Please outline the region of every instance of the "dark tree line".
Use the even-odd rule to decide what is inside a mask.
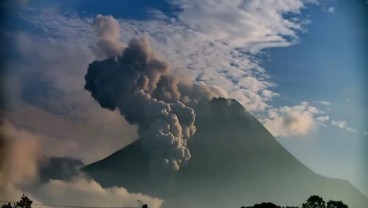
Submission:
[[[23,194],[23,197],[22,195],[21,200],[13,204],[10,203],[10,202],[7,204],[2,205],[1,208],[31,208],[31,206],[33,202],[34,201],[31,201],[28,197]]]
[[[313,195],[308,198],[305,203],[303,203],[301,208],[348,208],[348,206],[341,201],[338,201],[330,200],[326,203],[321,196]],[[298,207],[293,207],[289,206],[283,207],[277,205],[270,202],[262,202],[264,203],[254,205],[249,207],[242,206],[241,208],[300,208]]]
[[[326,203],[321,196],[313,195],[308,198],[305,203],[303,203],[301,208],[348,208],[348,206],[341,201],[338,201],[330,200]],[[33,202],[27,196],[23,195],[21,198],[21,200],[15,203],[11,204],[10,202],[7,204],[2,205],[1,208],[32,208],[31,206]],[[243,206],[240,208],[300,208],[298,207],[294,207],[290,206],[282,207],[277,205],[270,202],[264,202],[262,203],[247,207]],[[143,208],[147,208],[149,207],[145,204],[141,203],[140,206]]]

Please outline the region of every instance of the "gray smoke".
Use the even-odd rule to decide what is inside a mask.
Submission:
[[[171,170],[178,170],[180,166],[188,161],[191,157],[189,149],[187,147],[187,140],[194,134],[195,130],[194,122],[195,118],[194,111],[177,100],[173,102],[166,102],[163,100],[159,100],[153,96],[162,77],[168,75],[169,69],[166,63],[156,58],[149,48],[147,39],[143,38],[139,39],[133,39],[125,49],[121,55],[101,61],[95,61],[89,65],[88,72],[85,78],[86,82],[85,89],[91,92],[92,96],[99,102],[101,106],[111,110],[118,109],[128,122],[138,125],[138,131],[143,141],[144,147],[152,154],[153,168],[158,166],[167,168]],[[167,85],[164,87],[171,87]]]
[[[85,77],[86,82],[85,89],[91,92],[92,97],[96,99],[102,107],[112,110],[118,109],[130,124],[138,124],[138,132],[141,137],[144,147],[151,155],[151,169],[157,170],[176,171],[191,158],[191,153],[187,146],[187,142],[196,131],[195,122],[195,113],[193,109],[186,104],[193,103],[202,98],[209,99],[223,95],[219,89],[207,86],[203,83],[195,84],[189,81],[184,82],[180,80],[178,75],[174,75],[166,62],[157,58],[149,46],[148,38],[132,39],[128,45],[117,55],[101,61],[95,61],[89,65],[87,73]],[[109,36],[108,33],[115,33],[115,29],[111,32],[109,26],[106,31],[100,30],[97,31],[98,36]],[[95,22],[104,18],[103,16],[98,16]]]

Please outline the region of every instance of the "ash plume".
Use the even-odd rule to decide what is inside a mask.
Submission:
[[[89,65],[88,72],[85,77],[86,81],[85,89],[91,92],[92,96],[99,102],[102,107],[107,108],[111,110],[118,109],[130,124],[138,124],[138,131],[144,142],[145,147],[152,155],[153,166],[159,166],[166,167],[171,170],[178,170],[181,165],[191,158],[190,152],[186,145],[188,138],[195,133],[194,121],[195,117],[193,109],[187,107],[179,101],[170,103],[154,98],[153,95],[162,76],[167,75],[169,71],[168,65],[164,62],[156,58],[149,47],[147,39],[142,38],[140,39],[133,39],[124,50],[121,55],[101,61],[95,61]]]
[[[94,30],[99,39],[95,49],[94,50],[97,56],[100,57],[104,58],[116,55],[120,53],[124,47],[124,44],[122,43],[118,40],[120,36],[120,29],[118,21],[111,16],[107,16],[97,15],[93,23],[92,22],[92,27]]]
[[[191,157],[191,153],[187,146],[187,142],[196,131],[195,122],[195,113],[193,108],[189,107],[187,103],[194,103],[199,99],[210,99],[213,97],[223,96],[222,91],[217,88],[207,86],[203,83],[195,84],[187,80],[181,81],[178,75],[172,73],[168,64],[164,61],[158,58],[150,48],[148,38],[144,38],[132,39],[126,47],[117,55],[101,61],[96,60],[89,65],[87,73],[85,77],[86,82],[85,89],[91,92],[92,97],[104,108],[112,110],[118,109],[129,123],[138,125],[138,132],[142,140],[143,146],[151,154],[151,169],[170,172],[179,170],[182,165],[186,164]],[[109,33],[109,29],[105,31],[99,31],[97,35],[101,37],[100,33]],[[97,20],[105,17],[97,16]]]

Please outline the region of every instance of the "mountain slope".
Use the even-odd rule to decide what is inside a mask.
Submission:
[[[189,163],[178,172],[174,179],[164,176],[160,183],[152,182],[149,167],[149,155],[144,151],[140,139],[102,160],[85,167],[84,171],[105,186],[121,185],[134,192],[140,192],[163,198],[167,203],[167,207],[239,207],[243,205],[248,205],[264,201],[270,201],[282,205],[299,205],[313,194],[318,194],[326,200],[333,199],[343,200],[351,207],[363,207],[368,203],[368,199],[346,181],[324,177],[315,173],[301,163],[282,147],[262,125],[235,100],[216,99],[199,103],[196,110],[196,120],[197,132],[188,144],[192,154]]]

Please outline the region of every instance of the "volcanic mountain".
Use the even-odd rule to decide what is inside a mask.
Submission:
[[[188,143],[192,156],[188,163],[177,172],[174,177],[163,175],[161,179],[152,179],[150,172],[150,155],[144,150],[141,140],[139,139],[104,159],[84,167],[83,171],[106,187],[119,186],[125,187],[132,192],[138,192],[161,198],[166,201],[165,207],[222,207],[238,207],[268,201],[283,205],[299,205],[312,195],[320,195],[326,200],[341,200],[353,208],[360,208],[368,206],[368,199],[349,183],[343,180],[328,178],[317,174],[300,162],[278,143],[275,139],[258,120],[245,110],[243,106],[234,100],[220,98],[209,101],[202,101],[195,107],[197,132]]]

